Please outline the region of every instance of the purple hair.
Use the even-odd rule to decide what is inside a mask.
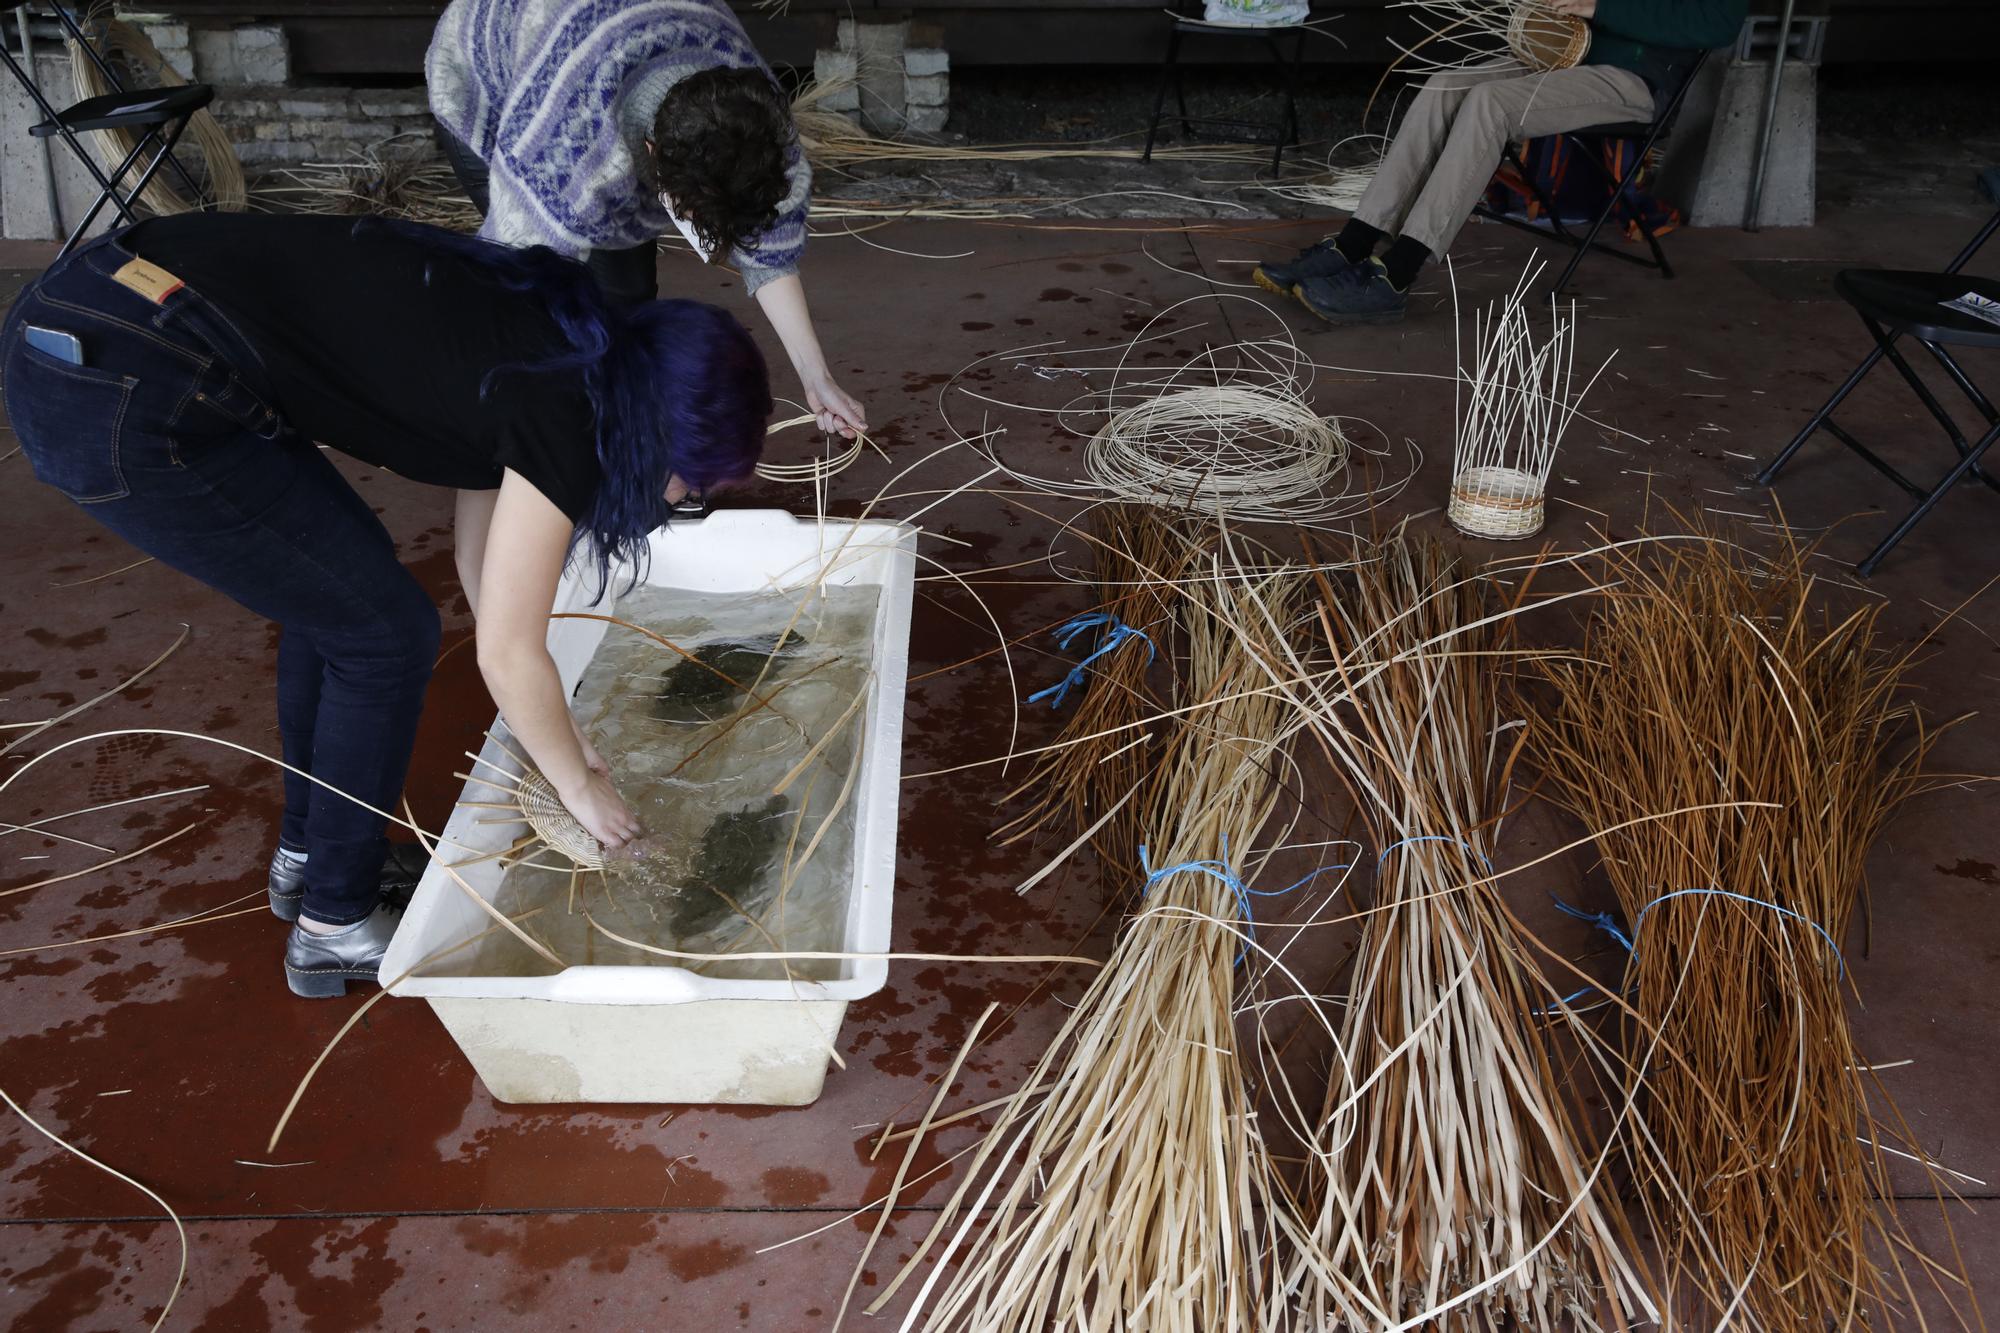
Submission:
[[[510,291],[531,293],[550,315],[572,350],[537,362],[496,367],[488,372],[482,393],[499,374],[577,370],[593,412],[601,483],[572,539],[571,551],[590,538],[598,574],[599,597],[608,586],[611,565],[631,561],[636,581],[649,553],[648,536],[670,519],[664,492],[670,476],[678,476],[697,493],[750,475],[761,453],[773,404],[765,361],[750,334],[731,314],[717,307],[689,300],[657,300],[620,308],[606,303],[585,266],[543,247],[516,249],[418,224],[366,218],[355,229],[385,230],[409,237],[427,248],[463,259]]]

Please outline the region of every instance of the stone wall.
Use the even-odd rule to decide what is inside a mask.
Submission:
[[[390,89],[361,89],[333,86],[299,86],[292,83],[288,43],[279,24],[257,23],[195,28],[184,22],[147,20],[140,23],[168,63],[184,77],[216,86],[216,97],[211,109],[233,141],[250,176],[302,162],[335,162],[351,158],[391,137],[409,135],[413,141],[432,132],[432,121],[422,85]]]

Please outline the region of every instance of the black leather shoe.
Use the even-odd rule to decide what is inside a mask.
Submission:
[[[284,968],[288,985],[294,994],[308,998],[329,998],[342,996],[351,980],[379,984],[379,967],[399,923],[401,910],[385,905],[377,908],[369,917],[328,934],[315,934],[295,924],[285,945]]]
[[[383,901],[399,908],[405,907],[428,862],[428,857],[419,844],[391,842],[381,871],[380,886]],[[280,846],[274,854],[270,866],[268,881],[269,905],[274,915],[285,921],[297,921],[303,904],[305,860]]]

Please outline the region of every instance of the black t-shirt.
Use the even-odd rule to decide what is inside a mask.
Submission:
[[[496,488],[506,467],[521,474],[575,523],[586,512],[601,482],[590,406],[576,372],[517,372],[500,375],[482,399],[481,384],[494,368],[544,359],[569,345],[533,294],[509,291],[466,261],[387,228],[355,228],[354,219],[316,216],[209,213],[169,216],[140,223],[123,240],[129,250],[167,270],[230,317],[263,357],[273,406],[301,435],[416,481],[473,490]]]

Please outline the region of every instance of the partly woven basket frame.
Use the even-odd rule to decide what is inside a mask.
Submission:
[[[1540,531],[1545,521],[1545,483],[1528,472],[1514,468],[1489,466],[1466,469],[1453,480],[1447,511],[1449,522],[1468,535],[1489,539],[1512,540],[1529,537]]]
[[[549,846],[586,870],[601,870],[604,865],[603,847],[571,814],[548,781],[537,771],[529,768],[521,776],[518,787],[521,810],[535,833]]]
[[[1582,61],[1590,47],[1591,29],[1583,20],[1553,12],[1537,0],[1525,0],[1514,11],[1508,26],[1508,45],[1517,59],[1534,69],[1552,71],[1574,67]]]

